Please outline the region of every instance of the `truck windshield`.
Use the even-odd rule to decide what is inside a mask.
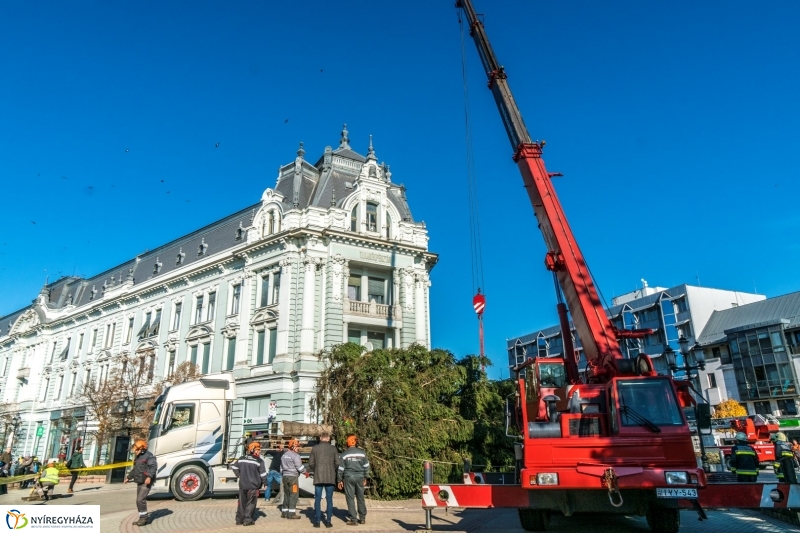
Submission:
[[[649,424],[656,426],[679,426],[684,424],[675,396],[669,381],[665,379],[637,379],[633,380],[617,380],[617,387],[619,395],[620,417],[622,426],[643,426],[643,419]]]

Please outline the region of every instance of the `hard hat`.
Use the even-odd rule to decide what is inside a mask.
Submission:
[[[348,447],[355,447],[357,443],[357,437],[354,435],[349,435],[347,438],[346,442]]]
[[[775,439],[778,441],[786,442],[787,440],[785,433],[781,432],[779,432],[775,434]]]
[[[251,433],[252,432],[249,431],[245,432],[245,436],[248,437],[252,436],[251,435]]]
[[[292,439],[288,442],[287,447],[291,449],[295,447],[299,447],[299,441],[296,439]]]
[[[248,453],[253,454],[259,453],[261,449],[261,447],[260,443],[256,442],[251,442],[247,448]]]
[[[747,442],[747,436],[745,433],[741,432],[737,432],[735,436],[735,440],[739,442]]]
[[[147,441],[146,441],[142,439],[138,439],[134,444],[133,448],[136,449],[145,449],[145,451],[148,447]]]

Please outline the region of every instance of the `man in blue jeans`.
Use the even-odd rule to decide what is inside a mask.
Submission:
[[[272,457],[268,467],[268,473],[264,495],[265,501],[269,502],[271,498],[272,488],[273,481],[278,482],[279,490],[276,500],[278,507],[282,507],[283,502],[282,477],[280,472],[281,468],[281,459],[284,453],[283,444],[284,443],[280,442],[277,445],[277,449],[271,449],[266,452],[266,457]]]
[[[330,442],[331,438],[329,433],[324,432],[320,436],[320,443],[313,447],[310,454],[308,463],[309,471],[313,473],[315,490],[315,518],[314,527],[319,528],[322,521],[321,504],[322,495],[324,491],[327,504],[325,526],[329,528],[333,527],[332,523],[333,507],[333,495],[339,463],[339,455],[337,450]]]

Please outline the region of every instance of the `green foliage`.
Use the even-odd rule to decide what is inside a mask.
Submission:
[[[342,443],[350,433],[356,434],[369,456],[374,496],[389,499],[417,496],[422,483],[422,459],[434,460],[434,478],[438,481],[460,482],[463,457],[471,457],[476,464],[504,465],[513,463],[513,450],[504,435],[503,396],[507,386],[488,381],[480,367],[480,359],[471,356],[459,362],[449,351],[413,345],[406,349],[376,350],[365,354],[363,347],[348,342],[321,356],[327,363],[318,382],[318,389],[311,403],[325,424],[333,424],[336,441]]]
[[[458,364],[466,369],[466,381],[459,394],[460,413],[464,418],[473,422],[473,434],[463,452],[464,456],[470,457],[477,470],[482,465],[493,467],[514,466],[513,442],[506,436],[505,421],[505,399],[515,391],[515,385],[512,380],[494,381],[488,380],[483,367],[491,365],[490,360],[472,355],[464,358]]]

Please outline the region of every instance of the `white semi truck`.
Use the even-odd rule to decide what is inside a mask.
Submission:
[[[241,443],[244,425],[242,402],[237,402],[235,381],[230,373],[205,376],[198,380],[168,387],[156,400],[153,420],[149,433],[149,450],[157,457],[158,467],[153,492],[171,492],[179,501],[191,501],[199,499],[207,493],[217,494],[238,492],[238,478],[229,465],[242,453]],[[313,493],[313,481],[300,475],[300,490]]]

